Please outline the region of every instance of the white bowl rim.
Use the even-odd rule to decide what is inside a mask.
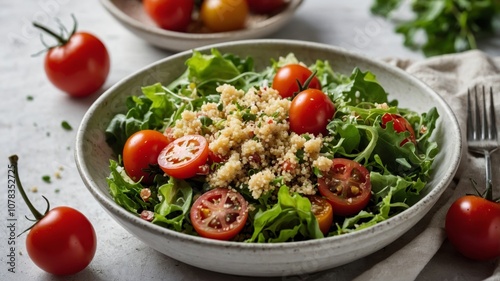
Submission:
[[[236,35],[240,36],[250,35],[257,30],[264,29],[276,23],[284,16],[295,12],[300,6],[304,0],[290,0],[290,4],[281,12],[258,23],[257,27],[224,32],[202,33],[196,33],[180,32],[163,29],[157,26],[147,25],[131,17],[113,4],[111,0],[100,0],[103,6],[122,21],[132,26],[137,29],[150,34],[164,36],[168,38],[172,38],[197,41],[198,40],[209,40],[229,38]]]
[[[103,206],[107,206],[117,215],[153,233],[198,244],[216,247],[229,247],[252,251],[259,250],[269,251],[275,249],[292,249],[298,247],[312,247],[323,243],[334,242],[339,243],[344,240],[348,241],[357,237],[361,238],[371,233],[395,223],[400,220],[404,220],[406,216],[412,216],[413,209],[426,207],[429,209],[434,205],[429,202],[431,197],[436,196],[440,197],[452,179],[459,165],[461,158],[462,144],[459,124],[453,112],[444,99],[440,96],[425,83],[401,69],[383,62],[370,59],[363,55],[338,47],[321,43],[316,43],[298,40],[278,39],[250,39],[214,44],[194,49],[201,51],[208,51],[213,48],[218,48],[241,45],[263,44],[278,45],[282,44],[325,49],[351,56],[360,60],[366,60],[380,68],[405,78],[425,89],[434,95],[435,101],[439,102],[448,115],[454,117],[450,121],[457,131],[457,140],[453,150],[448,150],[447,154],[453,155],[453,161],[446,171],[446,175],[439,181],[435,183],[435,187],[425,196],[409,208],[391,218],[364,229],[345,234],[322,238],[302,241],[271,243],[252,243],[229,241],[220,241],[177,232],[148,222],[129,212],[112,200],[109,194],[104,193],[88,176],[88,171],[85,166],[82,149],[83,145],[83,137],[89,120],[100,103],[113,93],[115,89],[132,77],[163,62],[191,54],[194,50],[187,50],[159,60],[127,76],[103,93],[91,106],[83,118],[78,129],[76,138],[75,155],[76,165],[83,181],[91,193]]]

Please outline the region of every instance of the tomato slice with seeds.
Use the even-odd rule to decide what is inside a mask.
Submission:
[[[371,188],[370,175],[367,169],[359,163],[352,160],[341,158],[335,158],[329,172],[322,177],[318,178],[319,192],[329,201],[333,208],[335,215],[346,216],[356,214],[364,208],[368,203],[371,197]]]
[[[198,173],[200,169],[199,167],[205,165],[207,161],[209,152],[208,142],[202,135],[186,135],[175,140],[164,148],[160,153],[158,157],[158,163],[161,169],[168,175],[175,178],[182,179],[193,177]]]
[[[243,228],[248,217],[248,204],[241,194],[226,188],[216,188],[205,193],[198,198],[194,203],[191,209],[190,214],[191,221],[196,232],[203,237],[220,240],[229,240],[235,237]]]
[[[315,195],[311,196],[308,196],[308,198],[311,203],[311,209],[318,222],[320,230],[326,235],[328,233],[333,222],[333,209],[330,203],[324,198],[320,196]]]

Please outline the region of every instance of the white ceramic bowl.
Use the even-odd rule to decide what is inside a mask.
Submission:
[[[286,8],[278,13],[270,16],[250,14],[247,20],[245,29],[227,32],[209,33],[178,32],[162,29],[157,26],[144,11],[141,1],[135,0],[100,0],[101,3],[109,13],[125,27],[137,36],[155,46],[172,51],[182,51],[206,45],[238,40],[262,38],[275,32],[281,28],[290,21],[292,17],[303,1],[304,0],[290,0]]]
[[[390,93],[390,98],[398,98],[400,105],[424,113],[434,105],[441,114],[433,137],[439,144],[441,152],[437,155],[433,168],[432,177],[421,199],[417,203],[398,215],[367,229],[348,234],[321,239],[297,242],[270,244],[255,244],[217,241],[188,235],[169,230],[147,222],[133,215],[115,203],[109,194],[106,178],[109,174],[108,164],[113,153],[105,141],[104,131],[110,120],[117,113],[125,111],[125,98],[130,95],[139,95],[141,86],[158,82],[167,83],[182,73],[185,68],[184,61],[192,55],[190,51],[180,53],[157,62],[127,77],[104,93],[91,107],[86,114],[78,131],[76,147],[76,163],[82,178],[91,193],[110,215],[131,233],[151,247],[175,259],[201,268],[224,273],[253,276],[279,276],[309,273],[339,266],[373,253],[392,242],[414,226],[432,207],[449,184],[459,164],[461,152],[461,136],[457,121],[451,110],[441,97],[419,80],[396,68],[332,46],[298,41],[272,40],[250,40],[210,46],[198,49],[207,53],[214,46],[224,53],[228,52],[243,56],[253,56],[256,67],[263,67],[269,64],[270,58],[276,58],[292,52],[301,60],[310,65],[317,59],[327,59],[332,65],[333,69],[349,75],[355,66],[372,71],[386,90]]]

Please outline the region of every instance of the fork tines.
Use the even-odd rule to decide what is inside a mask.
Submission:
[[[480,108],[478,97],[478,92],[477,87],[474,87],[474,103],[472,103],[471,98],[471,92],[472,91],[468,90],[467,102],[467,138],[470,140],[475,140],[486,139],[493,140],[497,139],[496,119],[493,98],[493,92],[492,87],[490,87],[489,96],[489,110],[487,110],[486,103],[486,91],[484,86],[482,86],[482,107]]]

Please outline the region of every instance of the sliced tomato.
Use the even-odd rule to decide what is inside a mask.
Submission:
[[[369,171],[359,163],[352,160],[341,158],[334,158],[330,171],[318,179],[319,188],[319,192],[329,201],[333,208],[335,215],[346,216],[356,214],[364,208],[368,203],[371,197],[371,184]]]
[[[416,139],[414,130],[410,123],[403,117],[397,114],[389,113],[385,113],[382,117],[382,127],[385,128],[386,124],[389,122],[393,122],[393,126],[395,131],[399,133],[405,132],[409,132],[409,137],[404,140],[400,143],[400,147],[409,141],[416,143]]]
[[[330,203],[324,198],[320,196],[309,196],[308,198],[311,203],[311,207],[312,211],[316,218],[318,222],[320,230],[326,235],[328,233],[333,222],[333,209]]]
[[[186,135],[175,140],[165,147],[160,153],[158,157],[158,163],[161,169],[168,175],[175,178],[184,179],[192,177],[196,175],[200,170],[200,166],[206,165],[209,153],[208,142],[203,136],[197,135]]]
[[[203,237],[220,240],[229,240],[235,237],[243,228],[248,217],[248,204],[241,194],[229,189],[222,188],[218,188],[209,191],[200,196],[194,203],[190,212],[190,218],[196,232]]]

